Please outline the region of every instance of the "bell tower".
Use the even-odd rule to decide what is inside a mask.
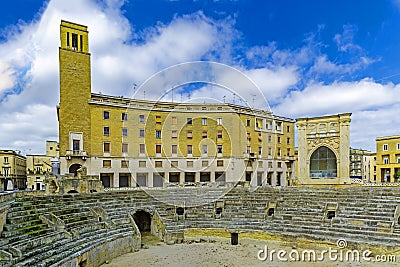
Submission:
[[[73,160],[68,163],[68,166],[74,163],[83,164],[87,154],[90,153],[90,111],[88,102],[91,97],[91,69],[87,27],[82,25],[62,20],[60,27],[60,37],[61,45],[59,48],[59,68],[60,90],[60,103],[58,109],[60,153],[60,157],[66,156],[67,160]]]

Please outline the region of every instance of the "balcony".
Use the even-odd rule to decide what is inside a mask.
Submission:
[[[86,160],[87,155],[86,151],[82,150],[67,150],[66,152],[66,156],[69,161],[72,157],[80,157],[84,160]]]

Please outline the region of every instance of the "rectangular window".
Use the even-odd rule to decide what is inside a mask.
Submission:
[[[202,167],[208,167],[208,161],[206,160],[204,161],[202,161]]]
[[[121,160],[121,168],[128,168],[129,166],[129,161],[127,160]]]
[[[121,116],[122,121],[127,121],[128,119],[128,114],[126,113],[122,113]]]
[[[290,130],[290,126],[287,126],[287,131],[289,134]]]
[[[202,133],[202,137],[203,139],[207,138],[207,131],[203,131]]]
[[[110,128],[108,126],[104,126],[106,127],[103,127],[103,132],[104,136],[109,136],[110,134]]]
[[[221,153],[220,154],[224,152],[222,152],[223,150],[223,146],[221,145],[217,145],[217,153]]]
[[[73,150],[75,151],[79,151],[80,149],[80,140],[74,139],[73,142]]]
[[[145,135],[145,130],[143,129],[139,129],[139,137],[144,137]]]
[[[251,139],[251,133],[249,132],[247,132],[247,140],[250,141]]]
[[[83,37],[84,36],[80,35],[80,51],[83,51]]]
[[[385,164],[389,164],[389,158],[385,157],[384,159],[383,157],[383,163]]]
[[[177,154],[177,145],[172,145],[171,149],[172,147],[172,154]]]
[[[383,145],[383,150],[386,151],[388,151],[388,145],[386,144]]]
[[[276,122],[276,129],[277,131],[281,131],[282,129],[282,122]]]
[[[78,50],[78,35],[73,33],[72,34],[72,49],[74,50]]]
[[[273,168],[273,166],[272,162],[268,162],[268,168],[271,168],[269,169]]]
[[[108,142],[104,142],[103,145],[103,152],[106,153],[110,153],[110,143]]]
[[[67,41],[66,39],[67,43],[67,47],[69,48],[70,44],[69,36],[69,32],[67,32]]]
[[[176,168],[178,167],[178,161],[171,161],[171,167]]]
[[[111,168],[111,160],[103,160],[103,168]]]
[[[103,111],[103,119],[106,120],[110,119],[110,112],[108,111]]]
[[[250,154],[251,150],[251,148],[252,147],[248,146],[246,148],[246,153],[249,154]]]
[[[217,133],[217,138],[222,138],[222,135],[223,131],[222,130],[218,130]]]
[[[263,121],[262,119],[256,119],[256,125],[257,129],[262,129]]]
[[[247,119],[246,124],[246,126],[250,127],[251,125],[251,120],[249,119]]]
[[[4,163],[8,163],[8,157],[4,157]]]
[[[161,124],[161,116],[156,116],[155,120],[156,124]]]
[[[190,154],[191,155],[193,151],[192,150],[192,145],[187,145],[187,154]]]
[[[146,161],[139,161],[139,167],[146,167]]]
[[[290,138],[288,136],[287,140],[287,144],[290,144]]]
[[[128,129],[126,128],[122,128],[122,136],[128,136]]]
[[[156,130],[156,138],[159,139],[161,138],[161,130]]]
[[[282,168],[282,163],[280,162],[278,162],[277,165],[278,168]]]
[[[272,136],[270,135],[268,135],[268,142],[271,143],[272,141]]]
[[[157,154],[161,154],[161,144],[156,144],[156,152]]]
[[[262,135],[260,132],[258,135],[258,141],[261,142],[262,142]]]
[[[140,123],[144,123],[145,121],[144,115],[139,115],[139,121]]]
[[[222,118],[217,118],[217,123],[218,125],[222,125]]]
[[[290,148],[287,148],[287,156],[290,156],[291,152]]]
[[[202,154],[207,154],[208,153],[208,149],[207,145],[202,145]]]
[[[171,137],[173,138],[177,138],[177,130],[172,130]]]
[[[162,161],[155,161],[155,167],[160,168],[162,168]]]
[[[187,123],[188,125],[192,125],[192,118],[187,118]]]
[[[187,161],[187,167],[193,167],[193,161]]]
[[[175,125],[177,124],[177,117],[172,117],[172,124]]]
[[[260,155],[261,157],[262,153],[262,147],[258,147],[258,155]]]
[[[217,166],[219,167],[223,167],[224,165],[224,161],[222,160],[217,160]]]
[[[277,156],[280,157],[281,155],[281,148],[278,148],[278,151]]]
[[[128,153],[128,143],[123,143],[122,146],[122,153]]]
[[[400,155],[397,159],[397,163],[400,163]]]
[[[202,125],[207,125],[207,118],[202,118]]]
[[[141,154],[145,154],[145,144],[139,144],[139,153]]]
[[[397,150],[400,150],[400,143],[398,144],[397,145]]]
[[[281,137],[279,135],[277,138],[277,141],[280,145],[281,141]]]
[[[269,147],[268,150],[268,156],[272,156],[272,148]]]
[[[187,137],[188,139],[192,139],[192,131],[187,131]]]

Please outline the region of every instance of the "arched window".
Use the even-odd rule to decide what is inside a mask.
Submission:
[[[322,146],[312,153],[310,160],[310,178],[337,178],[337,162],[336,157],[332,150],[324,146]]]

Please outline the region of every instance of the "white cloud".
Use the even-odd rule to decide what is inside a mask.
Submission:
[[[315,84],[311,84],[302,91],[293,91],[277,106],[273,109],[277,113],[295,118],[316,116],[349,112],[353,113],[352,117],[351,132],[351,142],[353,146],[360,148],[366,148],[374,150],[374,144],[376,136],[392,135],[399,134],[397,125],[400,125],[400,117],[396,115],[400,107],[400,85],[395,85],[391,83],[385,84],[381,84],[376,82],[371,79],[364,79],[356,82],[335,82],[328,85],[324,85],[320,83]]]

